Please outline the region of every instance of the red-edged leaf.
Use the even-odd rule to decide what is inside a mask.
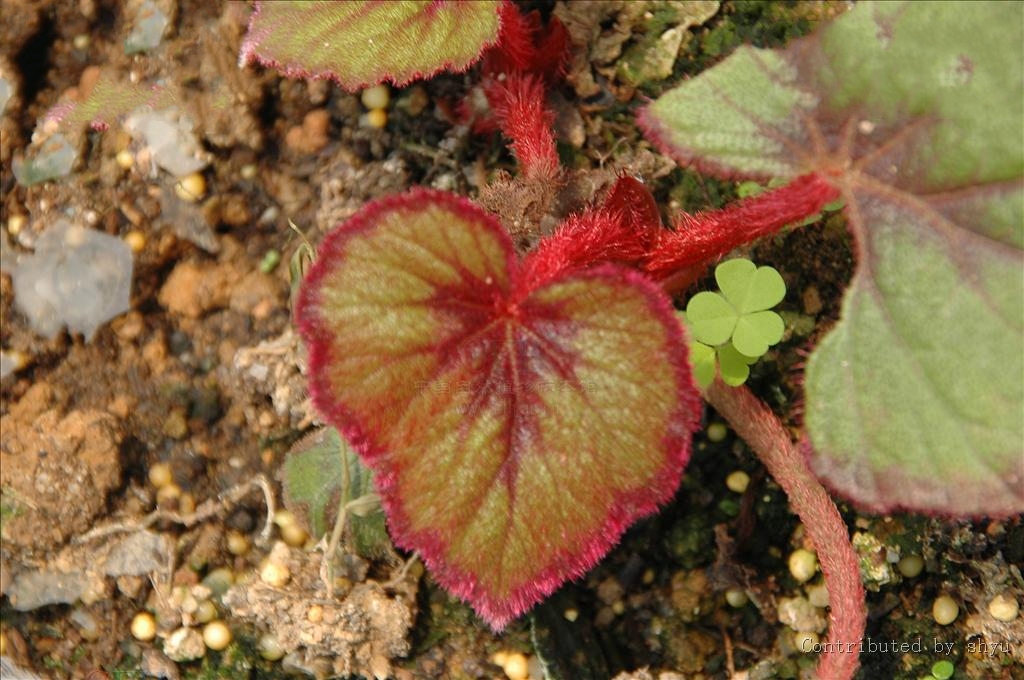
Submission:
[[[386,80],[401,85],[418,78],[430,76],[442,70],[463,71],[478,59],[486,47],[495,43],[500,32],[499,2],[488,0],[465,2],[451,0],[308,2],[291,1],[287,2],[257,2],[241,52],[241,63],[256,61],[280,71],[287,77],[312,78],[331,78],[343,87],[351,90]]]
[[[857,245],[858,268],[844,299],[842,319],[816,349],[806,367],[806,424],[815,452],[810,463],[829,485],[866,507],[884,511],[899,507],[955,515],[1008,515],[1024,510],[1024,218],[1024,11],[1014,3],[863,3],[817,34],[778,52],[743,48],[717,66],[659,98],[643,113],[642,124],[668,154],[725,174],[764,177],[820,173],[841,190]]]
[[[492,627],[499,629],[567,580],[581,575],[607,552],[628,525],[671,498],[689,454],[689,441],[701,408],[690,375],[680,327],[665,296],[642,276],[611,264],[555,277],[535,288],[522,277],[510,238],[492,217],[464,199],[437,192],[418,190],[372,204],[327,236],[299,297],[297,321],[310,350],[311,391],[318,410],[345,434],[373,470],[396,544],[419,551],[441,585],[468,601]]]

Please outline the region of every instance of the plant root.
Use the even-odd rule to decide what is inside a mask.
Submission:
[[[224,513],[237,504],[254,489],[259,488],[263,493],[267,508],[264,526],[260,534],[259,544],[264,545],[269,543],[273,527],[273,517],[276,511],[276,505],[271,485],[265,476],[261,474],[253,477],[250,481],[231,487],[214,498],[202,502],[193,513],[184,514],[158,509],[141,518],[115,522],[98,527],[72,539],[75,544],[87,543],[113,534],[145,530],[157,522],[165,521],[190,527]]]

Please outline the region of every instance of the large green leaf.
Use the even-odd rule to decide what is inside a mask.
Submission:
[[[420,190],[374,203],[327,236],[300,294],[296,318],[310,352],[311,391],[315,405],[353,444],[374,473],[395,542],[419,551],[438,582],[465,599],[494,627],[499,629],[568,579],[580,576],[610,548],[629,524],[671,498],[689,453],[689,438],[698,423],[700,404],[686,365],[681,329],[665,296],[644,277],[608,264],[583,272],[558,274],[537,287],[523,275],[509,236],[489,215],[466,200],[443,193]]]
[[[500,26],[499,3],[493,0],[476,0],[469,2],[438,0],[369,1],[359,0],[312,2],[292,0],[288,2],[257,2],[241,52],[242,62],[255,60],[277,69],[289,77],[331,78],[349,90],[388,80],[399,85],[446,70],[463,71],[476,61],[486,47],[496,43]]]
[[[841,319],[813,353],[806,374],[806,423],[813,448],[812,466],[832,487],[867,507],[883,510],[898,507],[953,514],[1006,514],[1024,511],[1024,54],[1024,5],[1017,3],[875,3],[863,2],[819,33],[778,52],[742,48],[723,63],[661,97],[644,112],[642,123],[667,154],[723,173],[753,177],[793,177],[813,170],[833,179],[846,201],[846,213],[857,242],[858,268],[844,299]]]

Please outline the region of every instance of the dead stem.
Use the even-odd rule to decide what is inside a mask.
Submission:
[[[276,506],[271,485],[264,475],[260,474],[249,481],[235,486],[223,492],[216,499],[209,499],[200,504],[193,513],[183,514],[157,509],[142,518],[116,522],[98,527],[74,538],[73,542],[77,544],[86,543],[112,534],[144,530],[161,520],[189,527],[226,512],[257,487],[263,491],[267,509],[263,530],[260,535],[260,544],[269,543],[273,526],[273,517],[276,511]]]
[[[853,677],[859,665],[859,644],[863,637],[866,618],[865,593],[860,578],[858,561],[849,538],[847,529],[831,497],[810,470],[803,455],[778,417],[746,387],[730,388],[717,379],[705,392],[705,398],[755,452],[773,477],[786,493],[793,510],[801,520],[816,549],[831,601],[829,637],[817,669],[818,678],[830,680],[848,680]]]

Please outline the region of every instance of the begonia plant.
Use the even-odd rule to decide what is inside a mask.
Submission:
[[[961,515],[1006,515],[1024,510],[1024,483],[1020,469],[1022,426],[1022,175],[1022,25],[1012,5],[863,3],[821,31],[778,52],[746,48],[655,101],[642,112],[641,125],[663,151],[677,159],[731,177],[792,179],[788,184],[717,211],[678,216],[667,230],[645,187],[630,177],[621,178],[601,203],[573,214],[534,250],[520,255],[496,218],[466,199],[422,188],[374,202],[327,235],[297,301],[296,320],[310,351],[310,383],[314,404],[372,469],[395,543],[420,553],[434,577],[498,629],[598,561],[631,523],[672,498],[685,465],[704,396],[753,448],[788,495],[818,552],[832,601],[830,638],[846,643],[862,637],[866,615],[857,562],[835,504],[809,467],[858,505]],[[730,388],[718,379],[697,390],[682,328],[665,291],[683,291],[731,249],[805,220],[840,198],[857,244],[858,267],[838,324],[811,355],[806,380],[807,440],[795,444],[779,418],[747,388]],[[502,5],[499,42],[483,60],[484,93],[520,164],[521,181],[558,183],[560,175],[544,92],[552,83],[536,55],[558,43]],[[835,645],[821,658],[819,677],[850,678],[857,668],[856,646]]]

